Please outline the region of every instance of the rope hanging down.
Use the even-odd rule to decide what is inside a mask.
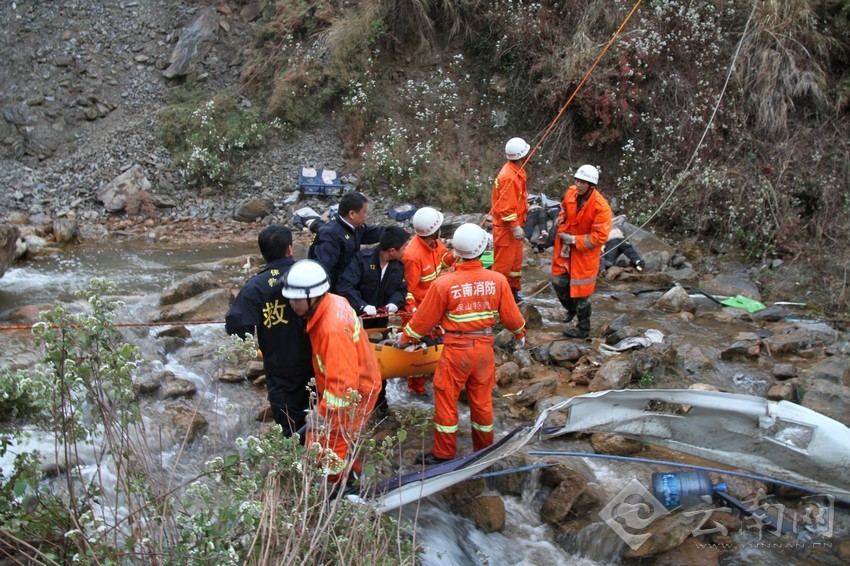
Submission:
[[[632,8],[620,25],[599,53],[592,64],[561,108],[558,113],[549,124],[544,131],[540,139],[535,145],[526,157],[521,166],[524,170],[526,164],[541,146],[551,133],[567,109],[573,101],[609,49],[610,49],[619,37],[625,27],[640,5],[643,0],[637,0]]]

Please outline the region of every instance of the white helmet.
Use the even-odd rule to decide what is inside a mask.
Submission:
[[[489,234],[482,228],[476,224],[468,223],[464,223],[456,229],[452,241],[455,252],[459,257],[467,259],[473,259],[482,255],[487,248],[490,241]]]
[[[591,165],[586,164],[579,167],[574,176],[575,179],[586,181],[592,185],[598,185],[599,176],[599,172],[597,168]]]
[[[422,237],[430,236],[438,231],[442,225],[444,216],[441,212],[431,207],[423,207],[416,211],[412,218],[412,224],[416,234]]]
[[[526,156],[530,149],[530,145],[523,139],[518,137],[514,137],[507,142],[505,148],[505,154],[507,159],[512,160],[517,160]]]
[[[284,278],[282,293],[283,297],[289,299],[306,299],[318,297],[328,292],[330,287],[326,271],[318,262],[308,259],[303,259],[295,263]]]

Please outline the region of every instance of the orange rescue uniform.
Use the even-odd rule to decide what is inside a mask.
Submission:
[[[406,298],[406,309],[413,312],[424,299],[431,285],[443,271],[454,263],[454,256],[439,238],[431,242],[427,241],[419,235],[414,235],[405,249],[402,258],[405,280],[407,284],[408,292]],[[407,379],[409,389],[419,395],[425,395],[425,378],[412,377]]]
[[[524,241],[515,239],[512,231],[515,226],[524,227],[527,219],[528,207],[527,178],[526,171],[516,162],[508,161],[501,169],[494,183],[491,196],[491,214],[493,222],[494,260],[491,269],[505,275],[512,289],[518,291],[521,286],[521,275]]]
[[[524,335],[525,322],[514,300],[506,278],[502,274],[484,269],[480,260],[464,260],[457,264],[454,272],[442,276],[433,283],[420,307],[404,329],[405,336],[414,341],[420,340],[438,323],[445,329],[444,348],[433,379],[435,394],[435,425],[433,455],[443,459],[455,458],[458,421],[457,403],[461,390],[466,389],[470,407],[473,447],[477,451],[493,443],[493,427],[492,392],[495,385],[494,342],[493,327],[499,319],[503,326],[519,336]]]
[[[306,329],[311,342],[316,383],[319,399],[316,410],[327,422],[327,431],[309,431],[306,440],[307,447],[313,442],[319,442],[323,448],[332,450],[338,458],[329,458],[323,463],[330,474],[340,474],[345,470],[349,446],[355,443],[361,429],[368,419],[374,407],[381,388],[381,378],[379,366],[366,332],[362,330],[361,321],[346,299],[329,292],[319,303],[314,313],[308,320]]]
[[[612,226],[612,212],[607,201],[597,189],[593,188],[579,211],[578,206],[578,194],[575,186],[569,186],[561,203],[561,210],[554,240],[554,250],[552,264],[552,273],[555,277],[567,275],[570,281],[569,294],[571,298],[589,297],[594,292],[599,269],[601,253]],[[562,257],[563,243],[559,236],[562,232],[576,236],[576,243],[570,247],[568,257]]]

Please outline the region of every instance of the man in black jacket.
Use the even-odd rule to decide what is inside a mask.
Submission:
[[[248,281],[238,295],[225,318],[225,327],[228,334],[244,337],[249,334],[256,334],[259,347],[263,355],[267,392],[275,420],[282,428],[285,436],[290,436],[304,425],[306,412],[309,407],[309,382],[313,375],[310,340],[305,331],[305,322],[293,312],[288,302],[281,294],[283,280],[294,262],[292,255],[292,233],[287,227],[273,224],[261,231],[258,238],[259,249],[267,263],[264,269]]]
[[[400,260],[411,235],[400,227],[390,226],[385,229],[377,248],[359,251],[340,276],[337,286],[337,292],[346,298],[358,314],[374,317],[379,313],[388,315],[396,312],[405,305],[407,290],[404,274],[404,267]],[[386,381],[382,386],[374,411],[381,418],[388,414],[388,405],[386,397]],[[367,329],[387,327],[387,316],[378,318],[367,318],[362,326]]]
[[[343,271],[362,244],[378,243],[385,227],[369,225],[365,223],[368,212],[368,200],[362,193],[352,192],[344,195],[340,202],[337,216],[331,221],[320,226],[308,253],[308,257],[320,263],[328,273],[330,279],[331,291],[336,292],[336,286]]]

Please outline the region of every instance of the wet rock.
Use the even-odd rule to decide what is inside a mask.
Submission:
[[[720,356],[724,360],[732,360],[751,359],[758,358],[761,349],[760,342],[752,340],[739,340],[722,350]]]
[[[551,396],[538,400],[535,406],[535,418],[539,417],[546,409],[567,400],[567,397],[561,396]],[[567,413],[563,412],[552,412],[546,422],[547,426],[561,426],[566,423]]]
[[[511,384],[519,376],[519,366],[514,362],[506,362],[498,367],[496,371],[496,378],[497,384],[501,387],[505,387]]]
[[[464,481],[454,485],[440,492],[441,497],[453,509],[457,509],[473,501],[486,492],[486,482],[482,479]]]
[[[78,230],[79,238],[84,241],[97,241],[106,239],[109,235],[108,229],[104,225],[93,223],[83,223]]]
[[[613,334],[617,332],[621,329],[630,326],[630,317],[626,314],[620,314],[608,322],[608,323],[603,331],[603,335],[607,336]]]
[[[805,331],[798,330],[787,333],[781,334],[776,334],[765,339],[764,342],[769,353],[774,356],[779,355],[797,354],[801,351],[812,347],[813,341],[811,334]]]
[[[645,264],[645,271],[650,272],[659,272],[664,271],[667,266],[671,256],[670,252],[664,251],[650,251],[643,253],[642,258]]]
[[[679,566],[683,565],[696,566],[714,566],[718,565],[721,551],[713,545],[707,544],[693,537],[689,537],[679,546],[669,551],[659,554],[652,563],[655,566]]]
[[[104,204],[105,208],[110,212],[119,212],[124,210],[127,204],[128,195],[143,191],[148,192],[151,188],[151,183],[147,178],[144,170],[140,165],[136,164],[126,171],[101,187],[97,191],[97,199]]]
[[[639,441],[627,438],[621,435],[609,433],[593,433],[590,440],[591,445],[596,453],[604,454],[623,455],[630,455],[638,453],[643,449],[643,444]]]
[[[156,338],[169,337],[188,339],[191,335],[191,333],[186,326],[180,325],[175,325],[167,328],[156,333]]]
[[[52,309],[53,305],[49,303],[40,303],[36,304],[26,305],[17,308],[6,314],[5,317],[9,322],[16,323],[29,323],[38,321],[40,317],[40,313]]]
[[[531,351],[531,356],[533,360],[538,362],[542,364],[546,364],[551,363],[552,359],[549,352],[549,346],[536,346]]]
[[[781,380],[785,380],[793,378],[797,376],[797,368],[793,364],[787,363],[780,363],[774,365],[772,369],[772,374],[776,379]]]
[[[519,348],[514,352],[513,357],[514,361],[518,364],[521,369],[530,368],[532,365],[532,360],[531,356],[527,350]]]
[[[219,381],[226,383],[240,383],[246,380],[247,377],[244,369],[231,366],[223,368],[218,378]]]
[[[606,335],[605,340],[606,344],[610,345],[614,345],[627,338],[634,337],[643,336],[644,333],[640,330],[631,326],[624,326],[619,328],[611,333]]]
[[[245,222],[253,222],[263,218],[273,213],[274,209],[274,203],[271,199],[265,198],[251,198],[241,202],[234,214],[234,219]]]
[[[571,364],[579,360],[586,350],[572,342],[567,340],[558,340],[551,343],[548,350],[551,360],[555,363],[561,365],[567,363]]]
[[[848,408],[850,404],[850,387],[833,383],[828,380],[806,378],[799,381],[802,405],[849,426],[850,426],[850,412]]]
[[[501,349],[507,349],[511,347],[515,343],[514,334],[506,329],[502,329],[496,336],[494,340],[494,347]]]
[[[265,375],[265,370],[263,362],[260,360],[255,360],[249,362],[246,367],[245,372],[246,378],[252,382]]]
[[[186,342],[186,338],[174,337],[169,337],[167,336],[159,339],[159,343],[161,350],[164,355],[172,354],[185,346]]]
[[[500,531],[504,528],[505,522],[505,507],[502,498],[496,494],[485,494],[478,497],[472,501],[459,507],[457,510],[460,514],[468,518],[480,529],[486,532],[493,532]]]
[[[525,481],[528,476],[528,472],[517,472],[494,477],[490,479],[494,488],[500,493],[505,495],[522,496]],[[489,471],[499,471],[528,465],[529,463],[525,458],[513,456],[498,462],[491,467]]]
[[[796,393],[796,389],[792,381],[785,381],[785,382],[774,384],[769,388],[766,396],[768,400],[781,401],[795,401],[797,397]]]
[[[133,381],[133,387],[137,394],[142,395],[148,395],[157,392],[161,386],[161,374],[156,374],[150,373],[145,375],[139,376]]]
[[[701,282],[701,288],[709,293],[717,295],[730,296],[742,295],[760,302],[761,296],[757,286],[745,275],[737,274],[720,274],[704,278]]]
[[[739,500],[751,503],[757,504],[768,494],[767,485],[763,482],[746,478],[719,473],[709,472],[709,478],[713,484],[722,482],[726,484],[728,492]]]
[[[843,356],[839,357],[830,357],[820,361],[809,370],[808,374],[810,378],[825,380],[835,383],[850,386],[850,358]]]
[[[27,256],[33,256],[39,254],[49,245],[46,239],[40,236],[33,234],[28,234],[23,239]]]
[[[785,319],[790,313],[786,308],[780,305],[772,305],[751,315],[754,320],[769,322],[777,322]]]
[[[687,373],[694,374],[698,373],[702,370],[709,369],[714,367],[714,362],[710,356],[706,354],[704,348],[693,344],[686,343],[676,347],[676,353],[682,366]]]
[[[564,521],[569,514],[575,502],[584,491],[587,486],[587,481],[582,474],[566,468],[562,470],[563,474],[563,478],[543,503],[540,512],[541,518],[550,523],[554,524],[558,524]]]
[[[671,550],[681,545],[701,523],[704,517],[704,513],[690,513],[677,512],[660,518],[653,522],[643,533],[651,535],[636,549],[628,549],[624,555],[629,558],[644,558],[657,555]],[[697,511],[709,509],[709,505],[701,505],[688,511]]]
[[[842,355],[846,356],[850,355],[850,342],[844,342],[832,343],[827,347],[825,351],[826,355],[833,356],[837,356]]]
[[[656,308],[666,312],[677,313],[681,311],[696,312],[696,304],[689,296],[687,291],[679,285],[676,285],[665,293],[655,303]]]
[[[177,439],[181,441],[185,438],[190,443],[197,435],[205,430],[208,426],[208,421],[203,415],[194,408],[184,403],[176,403],[166,407],[165,412],[172,424],[176,427]]]
[[[0,278],[12,264],[14,262],[18,238],[20,233],[17,226],[6,224],[0,225]]]
[[[175,304],[163,307],[160,312],[155,318],[153,322],[207,320],[217,320],[222,318],[229,308],[231,300],[231,293],[226,289],[211,289],[195,297],[190,298]]]
[[[200,44],[214,37],[219,25],[219,19],[214,9],[206,7],[192,23],[181,31],[179,40],[171,54],[168,67],[162,73],[164,77],[170,79],[188,74],[190,65],[198,50]]]
[[[631,360],[618,358],[609,360],[602,364],[591,381],[588,387],[588,391],[591,392],[613,389],[621,389],[631,380],[632,374],[632,364]]]
[[[176,282],[167,288],[160,296],[159,304],[163,306],[177,303],[200,294],[216,287],[216,283],[212,272],[205,271],[196,273]]]
[[[543,321],[542,316],[538,309],[533,305],[527,302],[523,302],[520,306],[520,311],[526,322],[526,328],[530,330],[539,329],[543,327]]]
[[[554,379],[545,379],[529,385],[518,393],[515,398],[517,403],[523,406],[530,406],[543,399],[553,395],[558,385],[558,381]]]
[[[59,243],[70,243],[77,239],[78,231],[78,223],[75,216],[69,216],[67,217],[58,218],[53,221],[53,230],[54,240]]]
[[[163,390],[163,397],[167,399],[183,397],[189,397],[194,396],[197,390],[196,385],[191,381],[182,378],[178,378],[171,374],[165,378],[165,386]]]

